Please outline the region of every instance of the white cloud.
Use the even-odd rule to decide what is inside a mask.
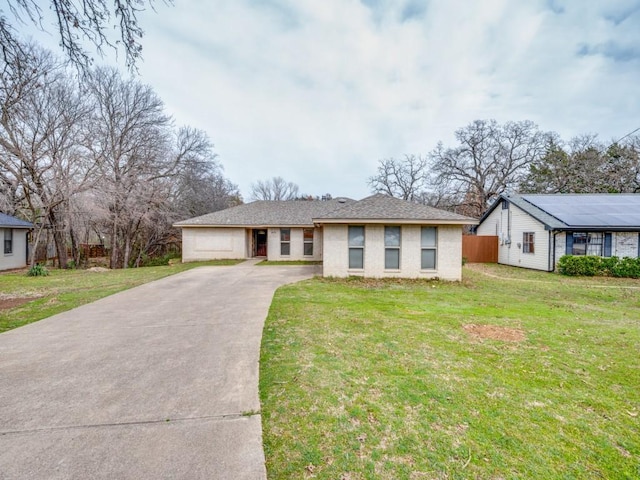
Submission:
[[[298,183],[303,191],[314,194],[330,193],[358,197],[368,194],[366,179],[374,172],[378,158],[428,152],[440,140],[451,144],[455,130],[478,118],[495,118],[500,121],[532,119],[544,130],[557,130],[564,138],[583,132],[599,132],[604,139],[621,136],[639,126],[640,97],[637,86],[640,69],[640,1],[587,2],[572,0],[513,2],[505,0],[462,1],[322,0],[234,0],[206,2],[184,1],[171,8],[158,5],[158,13],[145,15],[143,80],[154,86],[178,121],[208,130],[230,178],[247,194],[250,182],[276,175]]]

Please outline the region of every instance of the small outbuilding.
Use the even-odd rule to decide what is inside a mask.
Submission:
[[[553,272],[560,257],[564,255],[586,255],[628,257],[640,257],[640,194],[503,194],[484,214],[477,229],[477,235],[498,236],[498,263]]]
[[[373,277],[439,278],[450,280],[461,280],[462,248],[462,229],[464,225],[477,225],[477,219],[379,194],[357,201],[342,197],[330,200],[292,201],[257,201],[176,223],[182,230],[183,261],[261,257],[271,260],[301,260],[322,261],[324,276],[344,277],[349,275]]]
[[[0,236],[3,240],[3,249],[0,258],[0,270],[6,270],[26,267],[28,256],[28,243],[27,238],[28,232],[34,227],[31,223],[0,212]]]

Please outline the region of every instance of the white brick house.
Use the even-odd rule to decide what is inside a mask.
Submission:
[[[543,194],[517,195],[501,195],[484,214],[477,229],[477,235],[497,235],[499,243],[497,263],[547,271],[554,271],[560,257],[564,255],[589,255],[627,257],[640,257],[640,194]]]
[[[323,262],[323,276],[343,277],[352,275],[370,277],[440,278],[450,280],[461,280],[461,262],[462,226],[478,224],[476,219],[378,194],[359,201],[342,198],[326,201],[288,201],[284,202],[264,201],[254,202],[176,223],[182,229],[183,249],[183,261],[230,258],[265,257],[269,260],[314,260]]]

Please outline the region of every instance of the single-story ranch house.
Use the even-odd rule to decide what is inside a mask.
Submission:
[[[351,275],[373,277],[437,278],[449,280],[461,280],[461,262],[462,226],[478,224],[476,219],[394,198],[379,193],[359,201],[343,198],[321,201],[256,201],[176,223],[182,230],[183,261],[264,257],[269,260],[309,260],[322,261],[324,276],[346,277]]]
[[[587,255],[627,257],[640,257],[640,194],[513,194],[501,196],[484,214],[477,229],[477,235],[497,235],[499,244],[498,251],[498,263],[547,271],[554,271],[560,257],[564,255]]]
[[[27,232],[34,227],[31,223],[0,212],[0,236],[3,240],[3,252],[0,258],[0,270],[6,270],[26,267],[27,263],[28,246],[27,245]]]

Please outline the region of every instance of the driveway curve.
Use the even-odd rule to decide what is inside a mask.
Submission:
[[[317,267],[301,266],[256,267],[253,260],[229,267],[202,267],[146,284],[0,335],[0,479],[93,479],[266,479],[258,391],[258,363],[262,330],[274,292],[279,286],[313,277]]]

